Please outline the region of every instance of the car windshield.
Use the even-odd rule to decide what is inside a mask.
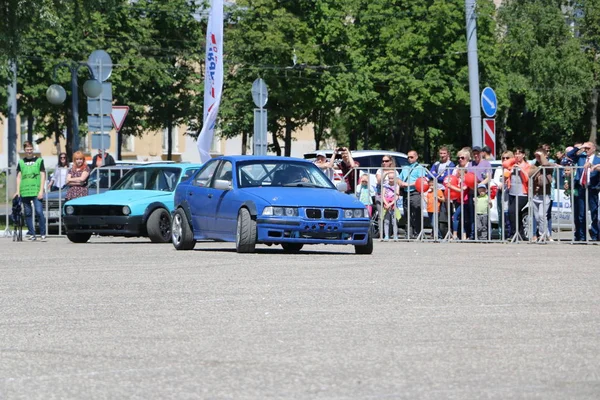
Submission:
[[[238,163],[238,169],[239,185],[241,188],[248,187],[266,187],[270,186],[293,187],[315,187],[320,188],[335,189],[331,181],[321,171],[318,167],[311,163],[287,161],[256,161]]]
[[[174,191],[179,179],[181,168],[155,167],[149,167],[147,168],[137,168],[133,169],[116,184],[111,190],[143,190]]]
[[[88,180],[88,188],[91,189],[101,188],[104,189],[109,188],[115,184],[129,169],[94,169],[90,174]]]

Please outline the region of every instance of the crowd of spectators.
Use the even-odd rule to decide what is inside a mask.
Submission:
[[[392,155],[384,155],[381,160],[381,167],[375,173],[376,183],[374,188],[369,188],[369,174],[358,175],[359,166],[348,149],[343,147],[336,150],[330,160],[325,160],[324,154],[319,154],[317,163],[323,168],[332,172],[327,176],[333,176],[336,154],[341,154],[342,160],[338,166],[341,170],[348,187],[347,193],[354,193],[371,210],[378,203],[383,222],[383,240],[397,239],[396,222],[406,214],[406,238],[414,239],[423,234],[422,213],[425,206],[430,225],[436,227],[437,239],[460,240],[489,240],[491,236],[489,218],[493,202],[495,202],[502,237],[509,240],[552,241],[552,194],[559,189],[565,189],[565,196],[571,196],[573,205],[574,241],[586,241],[586,214],[590,213],[589,240],[597,241],[599,236],[598,215],[598,194],[600,190],[600,158],[596,153],[596,146],[590,142],[575,144],[552,154],[548,144],[540,145],[529,162],[523,148],[517,147],[500,155],[500,165],[493,167],[490,147],[465,147],[459,150],[453,161],[448,147],[443,146],[438,149],[438,159],[429,170],[419,163],[419,155],[414,149],[408,152],[408,165],[401,167],[396,166]],[[533,217],[533,235],[529,235],[523,222],[530,207]],[[429,180],[428,190],[417,190],[416,181],[423,177]]]

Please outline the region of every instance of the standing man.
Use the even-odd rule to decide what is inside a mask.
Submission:
[[[92,162],[91,169],[92,169],[103,166],[107,166],[116,165],[114,158],[105,150],[104,151],[104,160],[102,157],[103,150],[99,149],[97,154],[93,157]]]
[[[353,160],[350,150],[346,147],[340,147],[333,153],[332,160],[334,159],[336,153],[341,154],[342,160],[339,165],[341,171],[347,184],[347,191],[344,193],[350,194],[354,194],[357,183],[357,168],[359,167],[359,163]]]
[[[487,185],[491,179],[492,173],[492,167],[490,162],[482,157],[482,150],[478,145],[472,148],[473,159],[467,167],[467,171],[475,174],[477,182],[476,181],[477,186],[480,184]]]
[[[494,159],[491,154],[491,149],[490,147],[486,145],[487,146],[483,146],[481,150],[481,158],[484,160],[490,161],[494,160]]]
[[[591,223],[590,232],[591,240],[598,241],[599,237],[598,216],[598,194],[600,190],[600,158],[596,154],[596,147],[594,143],[590,142],[585,142],[581,147],[575,146],[567,155],[570,159],[574,160],[578,168],[577,169],[574,180],[574,188],[576,191],[573,207],[575,226],[574,241],[586,241],[586,217],[588,206],[591,216]]]
[[[41,240],[45,240],[46,236],[46,220],[43,212],[42,201],[44,194],[44,188],[46,181],[46,174],[43,159],[33,155],[33,145],[30,141],[26,141],[23,145],[25,153],[25,157],[19,161],[17,166],[16,189],[15,198],[21,196],[24,207],[26,223],[28,228],[28,240],[36,240],[35,227],[33,224],[31,202],[33,202],[37,220],[39,221]]]
[[[448,148],[446,146],[442,146],[439,150],[438,154],[440,159],[434,163],[430,171],[432,176],[437,180],[439,188],[443,190],[444,187],[443,182],[444,178],[452,173],[455,164],[450,160]]]
[[[404,189],[403,198],[404,210],[409,213],[409,217],[410,229],[407,229],[407,238],[414,239],[418,237],[422,230],[422,213],[421,194],[416,190],[415,183],[417,179],[426,175],[426,169],[418,163],[418,153],[412,149],[408,154],[409,165],[403,167],[400,176],[399,187]]]

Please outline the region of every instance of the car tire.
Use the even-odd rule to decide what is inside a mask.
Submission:
[[[367,243],[364,245],[355,245],[355,253],[358,254],[372,254],[373,250],[373,239],[372,232],[369,232]]]
[[[299,243],[282,243],[281,245],[284,251],[286,252],[293,253],[298,252],[303,248],[303,244]]]
[[[177,209],[173,216],[171,228],[172,236],[172,242],[174,247],[178,250],[192,250],[195,246],[196,242],[193,237],[193,232],[186,215],[182,209]]]
[[[237,223],[236,246],[236,251],[239,253],[252,253],[255,251],[256,239],[256,221],[252,219],[249,211],[245,208],[241,208],[238,213]]]
[[[76,243],[87,243],[91,236],[91,233],[66,233],[67,237],[71,242]]]
[[[171,221],[169,213],[163,208],[160,208],[153,211],[148,219],[146,226],[149,237],[153,243],[168,243],[171,239]]]

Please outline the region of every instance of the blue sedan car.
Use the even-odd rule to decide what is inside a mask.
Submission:
[[[146,236],[150,238],[152,242],[165,243],[171,241],[171,213],[174,208],[174,192],[179,182],[188,179],[200,169],[201,164],[153,164],[133,168],[116,184],[110,189],[103,193],[81,197],[66,202],[63,208],[64,214],[64,222],[68,239],[76,243],[86,243],[93,233],[104,236],[123,236],[127,237]]]
[[[369,214],[365,206],[354,197],[340,192],[319,168],[309,161],[291,158],[268,156],[230,156],[212,159],[191,179],[181,183],[175,191],[175,209],[172,219],[172,243],[177,250],[190,250],[194,248],[196,241],[208,239],[235,242],[237,251],[241,253],[254,252],[257,243],[272,245],[279,244],[288,252],[299,252],[305,244],[343,244],[354,245],[357,254],[371,254],[373,250]]]

